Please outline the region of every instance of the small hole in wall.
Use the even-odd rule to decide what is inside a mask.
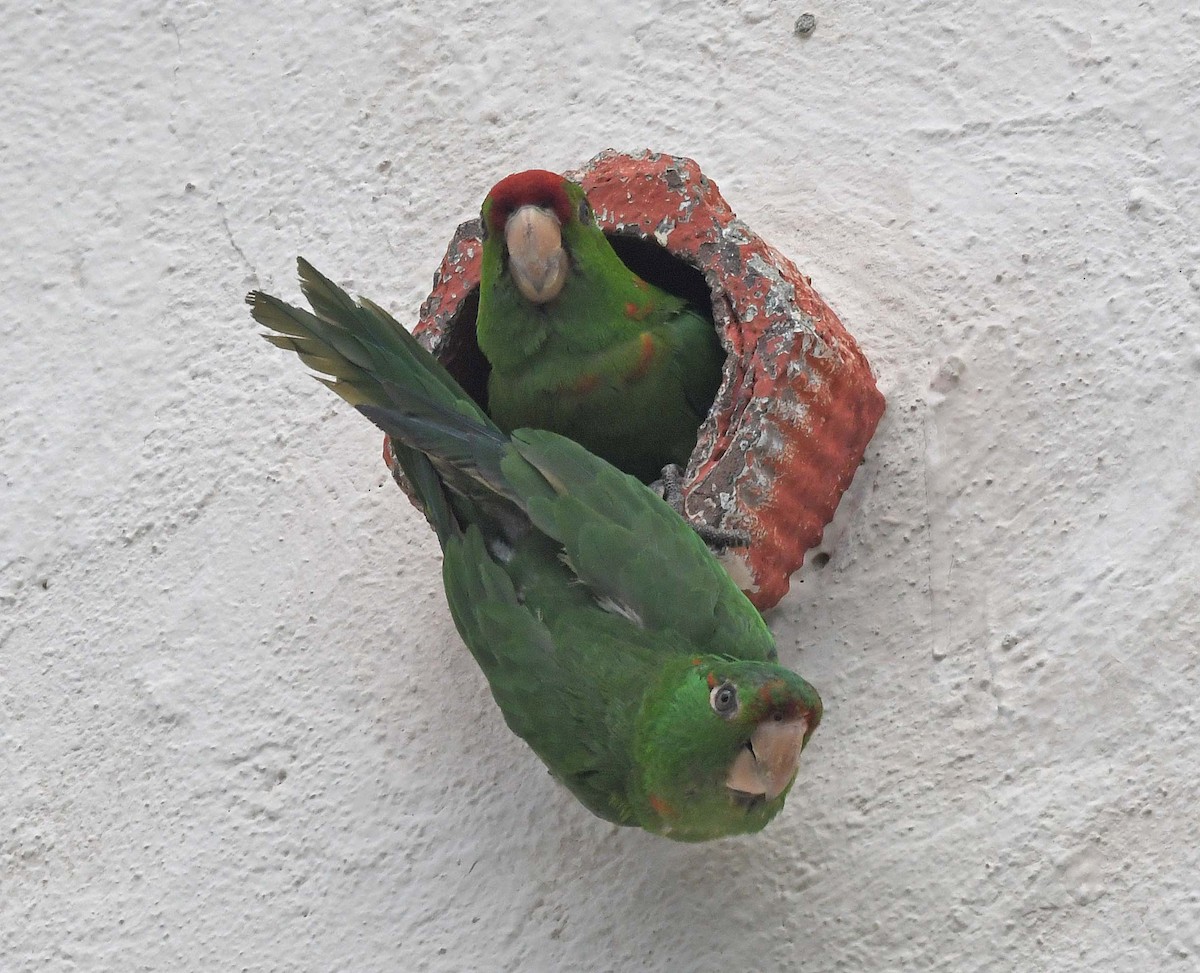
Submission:
[[[683,299],[708,320],[712,320],[711,292],[703,274],[696,268],[672,254],[653,240],[632,236],[609,234],[608,239],[623,263],[646,281]]]
[[[812,556],[811,563],[814,568],[819,570],[824,568],[830,561],[830,554],[821,550]]]
[[[479,290],[476,286],[462,301],[454,315],[447,323],[438,352],[438,357],[442,364],[474,401],[487,411],[487,383],[490,367],[477,344],[476,327],[479,299]]]

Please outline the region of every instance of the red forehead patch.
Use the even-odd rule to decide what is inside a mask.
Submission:
[[[776,678],[765,683],[759,688],[758,693],[759,699],[765,704],[770,705],[773,701],[776,691],[786,688],[783,680]]]
[[[792,720],[804,715],[806,709],[800,700],[784,695],[782,699],[776,700],[776,694],[786,692],[786,684],[780,679],[773,679],[761,686],[757,694],[760,705],[764,707],[766,712],[771,714],[774,718]]]
[[[495,185],[489,194],[492,204],[489,216],[489,231],[500,233],[512,212],[524,205],[538,205],[553,210],[561,223],[566,224],[572,217],[572,205],[567,195],[563,176],[544,170],[528,170],[507,176]]]

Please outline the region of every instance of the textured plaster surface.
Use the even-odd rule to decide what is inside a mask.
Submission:
[[[14,7],[0,39],[0,680],[0,969],[6,970],[981,970],[1186,970],[1200,964],[1200,760],[1197,756],[1200,615],[1200,17],[1191,3],[1049,0],[1048,4],[632,2],[587,9],[532,3],[249,4],[97,2]],[[609,145],[695,157],[746,221],[808,273],[872,359],[890,407],[822,548],[770,619],[784,658],[821,688],[828,710],[784,815],[761,836],[690,847],[602,824],[578,806],[504,726],[444,610],[435,541],[382,469],[377,432],[257,338],[240,296],[254,286],[294,296],[295,253],[412,322],[451,232],[499,175],[532,165],[568,169]],[[818,19],[807,39],[791,33],[806,8]]]

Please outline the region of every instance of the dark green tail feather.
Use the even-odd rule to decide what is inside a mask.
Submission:
[[[440,490],[447,487],[452,495],[449,502],[462,524],[477,523],[511,542],[529,529],[529,519],[525,512],[523,498],[516,494],[501,472],[500,465],[505,455],[512,451],[508,439],[497,431],[460,414],[445,410],[414,392],[390,384],[386,385],[394,400],[393,407],[357,406],[360,412],[388,434],[400,459],[400,450],[418,457],[431,468],[429,474]],[[422,484],[406,466],[405,471],[417,492],[424,499],[425,493]],[[435,521],[431,510],[430,517],[445,547],[446,531]]]
[[[454,508],[471,507],[472,518],[495,522],[508,534],[526,529],[527,519],[514,508],[520,501],[499,470],[502,458],[511,448],[508,440],[428,351],[381,307],[364,299],[359,303],[300,257],[298,264],[302,291],[314,309],[312,313],[257,290],[246,297],[256,321],[277,333],[263,335],[273,345],[295,352],[308,367],[321,374],[315,377],[388,433],[397,458],[442,542],[457,530]],[[446,496],[445,486],[461,496],[457,504]]]
[[[456,382],[410,333],[385,311],[369,301],[356,302],[301,258],[298,263],[301,286],[315,313],[295,307],[260,291],[252,291],[246,298],[256,321],[279,334],[263,335],[271,344],[296,352],[307,365],[333,380],[324,383],[352,404],[390,405],[390,399],[382,385],[389,381],[398,386],[419,388],[438,404],[469,414],[481,422],[489,423],[483,411],[464,395]]]

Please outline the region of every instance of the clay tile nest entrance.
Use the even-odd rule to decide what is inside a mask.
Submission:
[[[626,154],[608,150],[566,176],[583,185],[599,224],[620,256],[638,275],[702,308],[708,306],[726,354],[722,381],[683,477],[687,515],[714,528],[749,532],[751,547],[724,552],[722,562],[760,611],[775,605],[788,590],[790,575],[801,565],[806,551],[817,544],[850,482],[883,411],[885,402],[855,341],[797,268],[737,219],[715,185],[692,160],[653,153]],[[476,344],[475,331],[482,247],[478,218],[458,226],[413,331],[476,401],[486,405],[488,364]],[[384,449],[394,476],[400,472]]]

